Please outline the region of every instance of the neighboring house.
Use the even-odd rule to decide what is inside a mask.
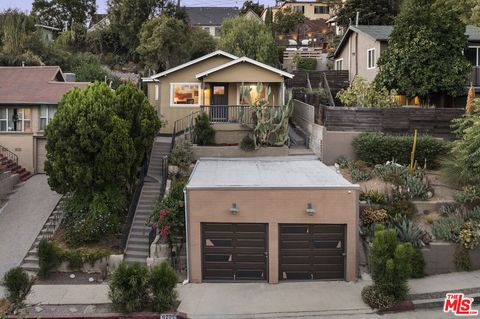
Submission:
[[[246,89],[250,89],[250,98],[256,99],[266,91],[259,92],[258,83],[262,83],[271,89],[270,100],[270,105],[277,106],[285,102],[285,78],[292,78],[293,75],[278,69],[245,57],[237,57],[233,55],[219,50],[168,70],[143,79],[147,83],[148,97],[152,105],[156,106],[157,111],[165,122],[160,132],[168,134],[173,132],[175,122],[203,109],[208,111],[212,122],[225,123],[230,123],[238,120],[239,112],[244,112],[244,107],[249,106],[242,93]]]
[[[188,16],[188,20],[190,25],[194,27],[198,27],[203,29],[207,31],[214,37],[220,37],[220,29],[221,25],[225,19],[232,18],[238,16],[240,11],[237,7],[184,7],[185,10]]]
[[[96,31],[104,29],[110,25],[110,21],[107,14],[95,14],[89,24],[87,31],[88,32]]]
[[[256,21],[264,23],[263,22],[263,20],[251,9],[250,9],[243,15],[246,17],[250,19],[256,20]]]
[[[367,25],[360,25],[356,26],[350,26],[344,35],[336,49],[334,55],[334,70],[348,70],[351,81],[355,75],[359,75],[368,81],[373,81],[378,73],[377,63],[378,59],[382,53],[388,46],[388,40],[390,35],[393,30],[393,26]],[[469,46],[464,53],[472,64],[472,81],[475,87],[480,88],[480,28],[473,26],[467,26],[466,31],[469,41]]]
[[[283,10],[289,8],[293,11],[298,12],[302,12],[306,18],[311,20],[322,19],[326,20],[330,18],[331,14],[331,9],[328,4],[328,0],[323,1],[320,0],[316,1],[281,1],[278,5],[264,10],[261,17],[263,21],[265,21],[267,12],[268,9],[272,10],[273,18],[279,10]]]
[[[44,39],[48,42],[53,42],[56,38],[61,30],[61,29],[55,27],[47,26],[48,25],[35,24],[35,28],[36,27],[41,31],[41,35],[43,39]]]
[[[65,93],[74,87],[85,88],[89,83],[67,82],[59,66],[43,66],[35,67],[27,66],[25,67],[0,67],[0,145],[17,155],[19,164],[31,172],[38,173],[44,172],[44,162],[46,158],[45,146],[46,142],[43,132],[46,126],[53,117],[57,109],[57,105]]]
[[[197,162],[188,182],[185,195],[187,242],[188,280],[194,283],[213,281],[261,281],[275,284],[280,281],[331,280],[342,280],[353,281],[357,279],[359,239],[358,230],[358,206],[359,186],[352,184],[315,157],[287,157],[218,159],[204,158]]]

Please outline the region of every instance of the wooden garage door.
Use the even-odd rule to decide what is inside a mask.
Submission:
[[[343,280],[345,277],[344,273],[345,263],[345,225],[325,225],[315,224],[311,225],[303,224],[285,224],[280,226],[279,247],[279,278],[282,280]]]
[[[267,254],[268,250],[267,245],[267,224],[214,223],[202,223],[203,275],[203,280],[224,280],[228,281],[253,280],[268,280],[267,272],[268,266]]]
[[[45,173],[44,168],[44,164],[46,160],[46,147],[45,149],[46,143],[46,139],[37,138],[36,143],[36,169],[36,173]]]

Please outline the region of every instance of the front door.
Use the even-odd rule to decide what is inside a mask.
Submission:
[[[211,93],[211,97],[210,118],[211,122],[215,122],[219,123],[228,122],[228,84],[224,83],[211,83],[210,86]]]

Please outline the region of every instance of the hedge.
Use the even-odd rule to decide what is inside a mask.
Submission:
[[[300,70],[316,70],[317,62],[318,61],[314,58],[300,58],[298,62],[297,67]]]
[[[406,136],[388,135],[381,133],[362,133],[353,140],[352,144],[356,155],[359,160],[362,160],[371,165],[382,164],[393,159],[398,163],[406,165],[410,163],[410,159],[413,142],[413,136]],[[440,158],[448,153],[451,147],[449,142],[424,135],[417,137],[417,143],[415,157],[419,167],[423,167],[425,163],[429,169],[439,168]]]

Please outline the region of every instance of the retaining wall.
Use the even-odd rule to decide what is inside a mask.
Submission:
[[[2,200],[6,198],[7,194],[11,192],[13,189],[14,185],[16,185],[19,181],[19,175],[17,174],[13,174],[9,171],[5,171],[7,172],[0,173],[0,200]]]

